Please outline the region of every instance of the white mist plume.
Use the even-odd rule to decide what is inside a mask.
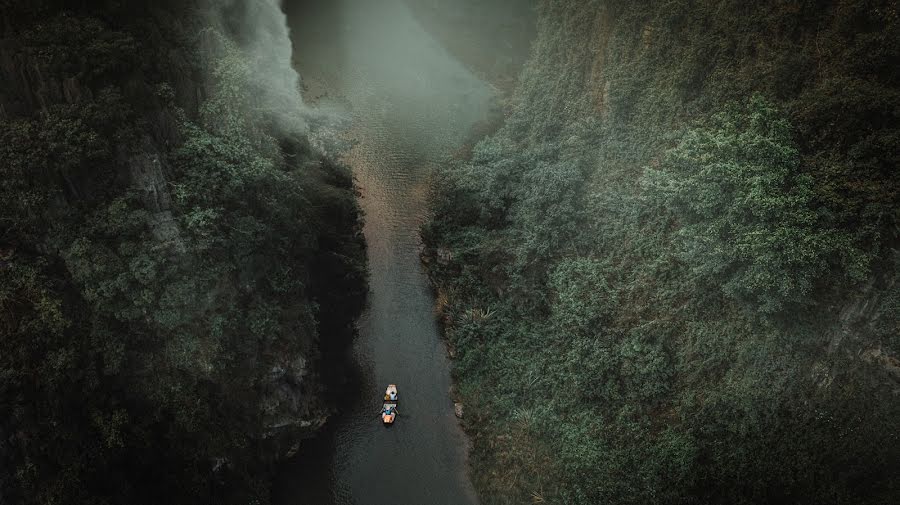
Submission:
[[[227,36],[234,41],[244,54],[251,70],[250,82],[255,94],[254,99],[263,112],[285,134],[308,133],[306,118],[309,113],[302,100],[299,85],[299,76],[292,66],[292,45],[280,0],[212,0],[212,10],[213,18]]]

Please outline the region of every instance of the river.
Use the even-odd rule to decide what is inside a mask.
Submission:
[[[402,0],[286,1],[285,8],[294,46],[294,64],[303,79],[305,100],[320,109],[348,117],[346,135],[356,143],[345,157],[360,187],[370,272],[369,306],[359,322],[359,335],[352,348],[352,379],[340,389],[339,413],[331,419],[322,435],[301,445],[300,456],[284,465],[276,482],[273,497],[277,504],[477,504],[467,473],[467,440],[459,425],[448,392],[451,385],[448,359],[433,312],[433,296],[419,260],[419,229],[427,214],[430,175],[437,163],[445,162],[470,138],[473,126],[485,123],[496,108],[496,90],[461,63],[426,30]],[[401,399],[397,424],[387,429],[379,419],[380,397],[387,383],[398,383]]]

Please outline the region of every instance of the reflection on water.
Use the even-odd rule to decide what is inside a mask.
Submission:
[[[285,5],[295,45],[295,63],[305,82],[307,96],[323,109],[346,112],[350,119],[350,135],[357,143],[346,157],[361,187],[371,278],[370,306],[359,323],[360,336],[353,349],[358,375],[340,413],[330,424],[325,435],[301,447],[301,457],[285,468],[276,486],[275,499],[280,504],[463,504],[476,502],[466,471],[466,440],[456,421],[448,392],[450,386],[449,365],[432,312],[433,299],[418,259],[419,241],[418,230],[426,214],[429,175],[437,162],[447,158],[461,146],[473,124],[486,120],[494,91],[450,55],[418,24],[401,0],[287,1]],[[388,383],[398,383],[401,396],[398,421],[391,429],[380,425],[380,394]]]

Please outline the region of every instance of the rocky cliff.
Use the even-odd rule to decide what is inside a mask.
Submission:
[[[40,2],[3,2],[4,22],[0,36],[0,234],[0,308],[0,338],[7,350],[0,358],[0,403],[9,415],[1,424],[0,496],[15,503],[139,503],[268,500],[265,469],[270,462],[294,451],[300,438],[319,427],[329,413],[318,368],[322,342],[346,342],[363,299],[365,270],[359,217],[349,173],[309,147],[303,107],[289,60],[290,45],[277,2],[105,2],[75,5],[47,0]]]
[[[454,368],[461,399],[479,409],[467,410],[465,423],[474,439],[474,479],[485,503],[555,502],[566,503],[890,503],[900,495],[892,469],[900,465],[899,401],[898,182],[900,75],[896,65],[900,27],[896,1],[799,2],[551,0],[539,4],[537,37],[516,89],[504,127],[475,146],[471,159],[448,167],[440,178],[435,217],[424,229],[431,275],[441,292],[442,315],[456,356]]]

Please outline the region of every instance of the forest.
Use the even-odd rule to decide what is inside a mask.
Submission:
[[[311,143],[294,72],[272,44],[283,40],[289,58],[290,48],[281,14],[275,2],[193,1],[70,2],[2,0],[0,8],[0,378],[0,503],[49,504],[268,503],[272,463],[295,451],[298,442],[323,425],[332,408],[323,396],[322,355],[346,345],[364,301],[366,275],[360,214],[350,172]]]
[[[886,505],[900,502],[900,101],[900,10],[896,0],[490,0],[198,0],[0,0],[0,504],[44,505],[342,503],[710,505],[733,504]],[[379,412],[386,379],[401,390],[395,427]]]
[[[483,503],[654,504],[734,503],[883,504],[898,502],[900,457],[900,287],[898,283],[900,233],[900,65],[898,3],[888,0],[802,2],[549,0],[539,4],[537,35],[502,127],[476,144],[470,158],[447,164],[437,177],[433,216],[423,229],[425,255],[451,351],[459,396],[470,408],[463,425],[473,440],[471,477]]]

